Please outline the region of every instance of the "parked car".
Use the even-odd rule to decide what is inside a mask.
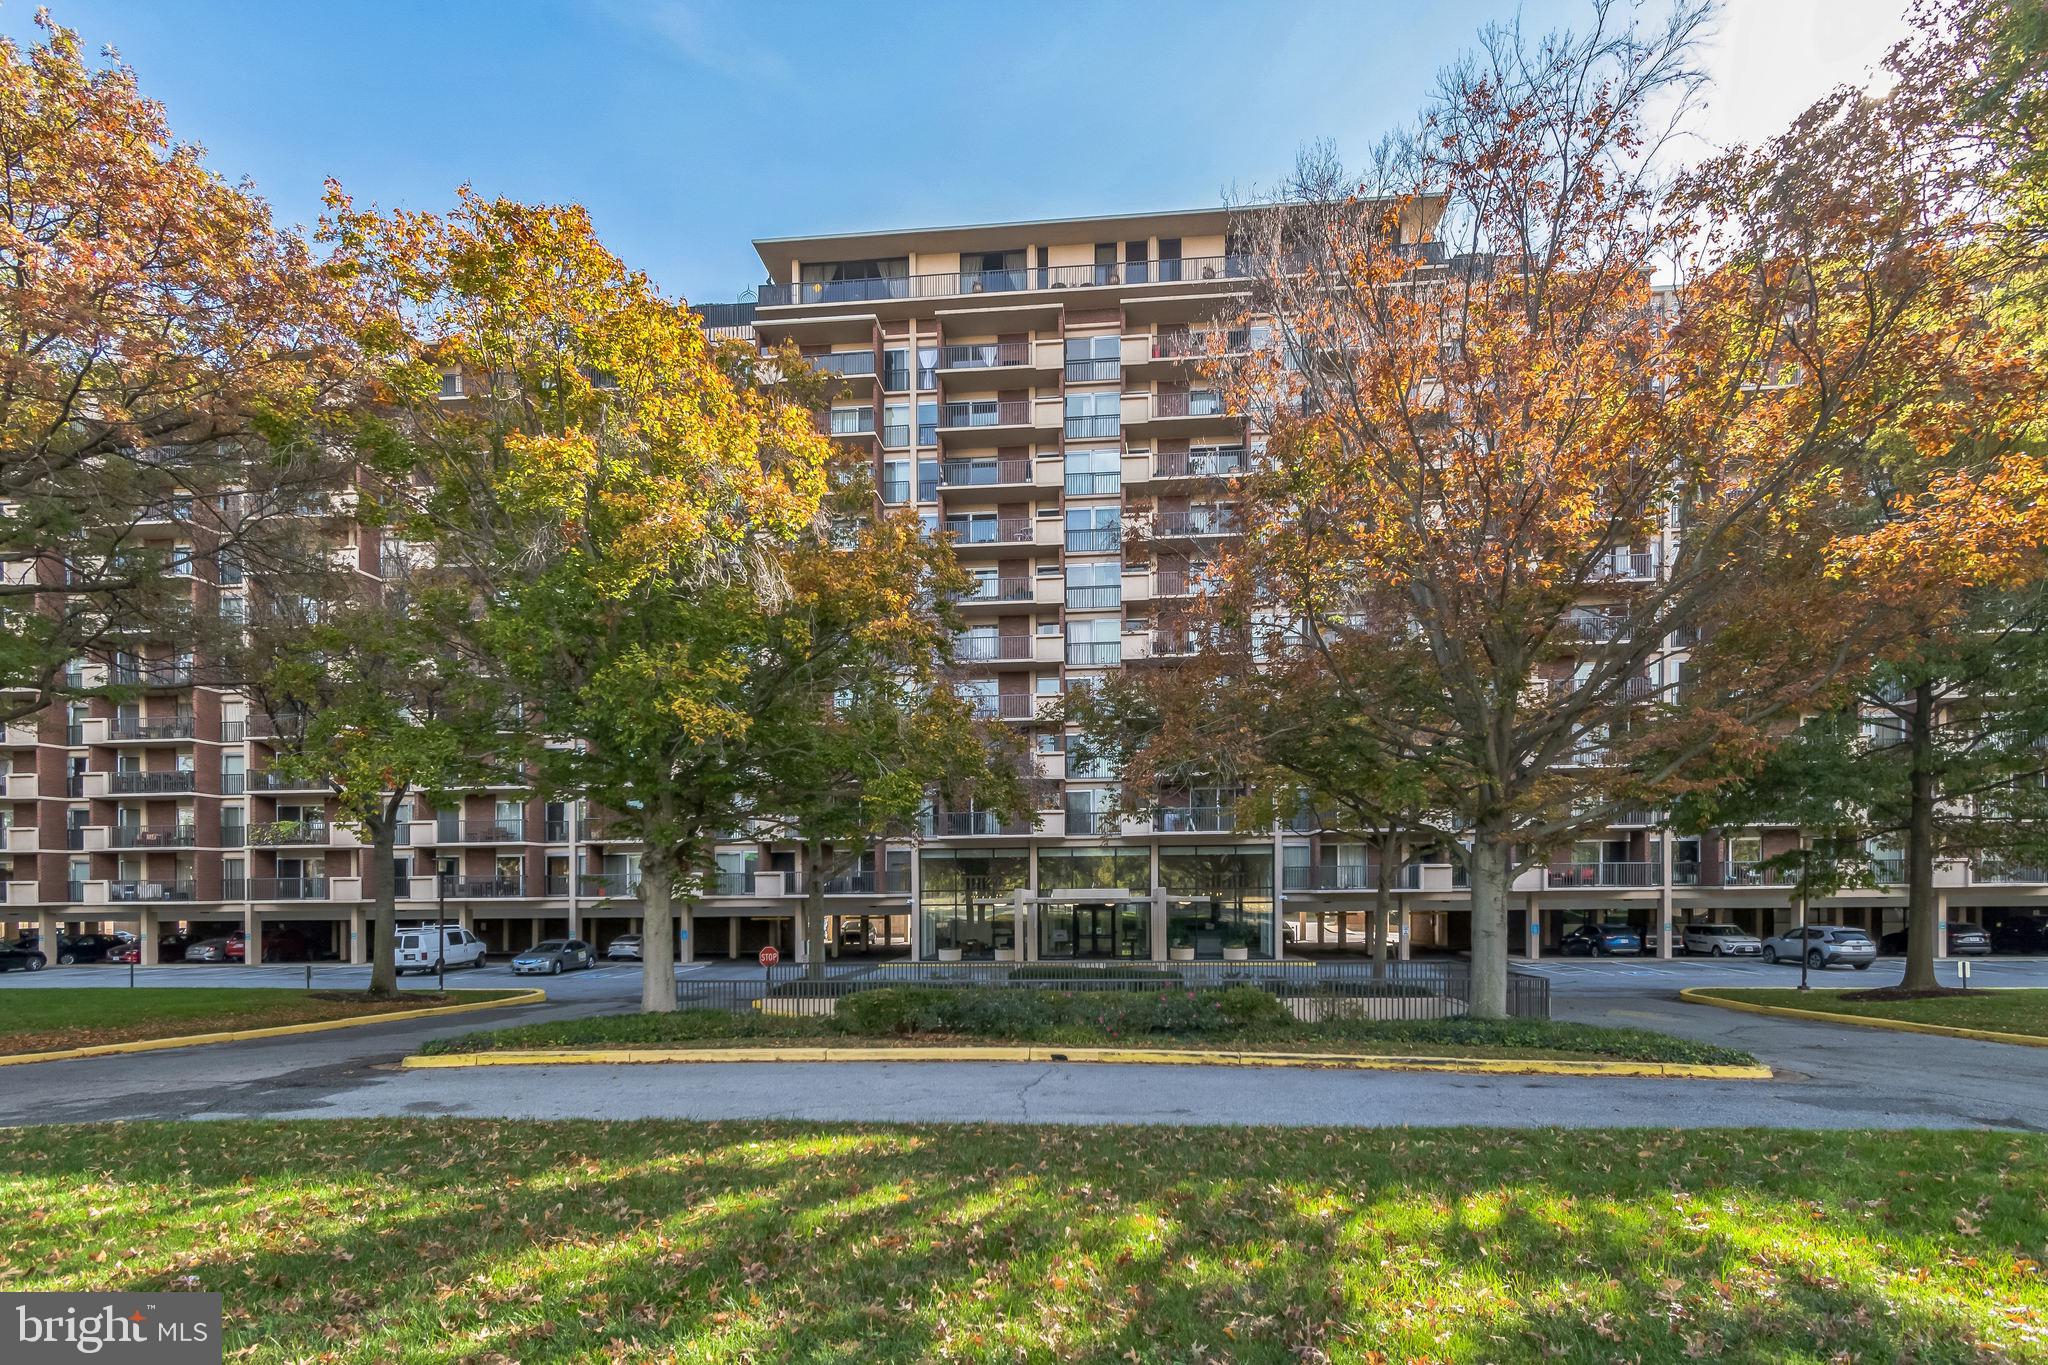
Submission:
[[[44,954],[37,950],[10,943],[0,943],[0,974],[14,969],[32,972],[42,970],[47,963]]]
[[[484,966],[487,955],[485,945],[475,934],[456,925],[416,925],[397,930],[395,959],[397,973],[437,971],[444,962],[447,969]]]
[[[1952,922],[1946,924],[1947,949],[1950,954],[1958,956],[1988,954],[1991,950],[1991,937],[1981,926],[1964,922]],[[1880,951],[1887,954],[1904,954],[1908,950],[1909,930],[1901,929],[1884,934],[1879,941]]]
[[[642,937],[638,934],[626,934],[615,938],[607,945],[604,956],[611,960],[642,960]]]
[[[1685,924],[1680,934],[1680,945],[1685,953],[1713,956],[1760,956],[1763,951],[1762,940],[1730,923]]]
[[[101,962],[107,959],[108,954],[120,945],[120,940],[111,935],[86,935],[74,936],[61,934],[57,935],[55,961],[61,965]],[[42,952],[48,960],[48,949],[41,944],[39,933],[25,932],[17,940],[17,946],[27,950]]]
[[[264,930],[262,941],[262,957],[265,962],[299,962],[309,960],[311,956],[307,940],[298,930],[289,928],[278,928]]]
[[[183,955],[187,962],[222,963],[243,961],[246,957],[246,941],[242,932],[236,931],[226,935],[196,940],[189,945]]]
[[[1993,948],[2000,952],[2036,954],[2048,953],[2048,919],[2021,916],[2006,918],[1993,928],[1990,935]]]
[[[1560,947],[1562,954],[1595,956],[1610,955],[1640,955],[1643,950],[1643,937],[1637,930],[1624,925],[1581,924],[1563,936]]]
[[[1868,970],[1876,957],[1877,945],[1864,930],[1844,926],[1812,925],[1803,930],[1795,929],[1765,940],[1762,954],[1764,961],[1798,963],[1803,957],[1810,968],[1819,969],[1838,964],[1848,965],[1858,970]]]
[[[510,960],[513,974],[559,974],[565,970],[589,969],[595,965],[595,952],[588,943],[579,939],[549,939],[517,954]]]

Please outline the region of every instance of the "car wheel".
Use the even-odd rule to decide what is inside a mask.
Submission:
[[[487,953],[479,952],[473,960],[471,964],[472,968],[477,969],[483,968],[486,964]]]
[[[1852,965],[1856,971],[1865,971],[1869,969],[1872,964],[1865,962],[1853,963]]]
[[[1762,959],[1765,963],[1775,965],[1778,961],[1778,955],[1775,946],[1766,945],[1761,952]]]
[[[58,959],[59,965],[74,965],[77,959],[74,954],[66,953],[60,953]]]
[[[25,970],[31,972],[40,971],[45,965],[43,960],[38,957],[32,957],[27,959],[23,965]]]
[[[1711,957],[1718,958],[1724,955],[1722,945],[1717,943],[1710,947],[1709,954]]]
[[[561,963],[558,959],[550,963],[549,975],[559,975],[562,971],[562,967]]]
[[[1828,965],[1822,950],[1814,949],[1807,954],[1807,966],[1813,970],[1822,970]]]

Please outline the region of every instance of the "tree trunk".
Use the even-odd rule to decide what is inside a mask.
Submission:
[[[802,911],[803,923],[800,930],[806,949],[806,978],[821,981],[825,976],[825,872],[821,841],[807,838],[803,844],[805,891]]]
[[[1507,1016],[1508,958],[1508,921],[1506,901],[1510,862],[1509,847],[1498,831],[1479,828],[1470,855],[1471,942],[1469,1015],[1478,1018],[1503,1018]]]
[[[395,953],[395,815],[386,814],[366,822],[371,838],[371,877],[372,899],[368,930],[371,940],[371,975],[368,991],[372,997],[391,998],[398,993]]]
[[[1383,979],[1387,975],[1389,926],[1391,922],[1393,863],[1399,856],[1398,842],[1391,836],[1380,841],[1377,853],[1375,896],[1372,915],[1372,976]]]
[[[674,1011],[677,1003],[675,972],[676,955],[672,908],[676,866],[672,851],[648,843],[641,866],[643,988],[642,1011],[652,1013]]]
[[[1908,904],[1908,942],[1902,989],[1938,989],[1935,959],[1939,927],[1933,880],[1936,804],[1938,799],[1934,731],[1935,688],[1932,680],[1923,679],[1914,689],[1914,704],[1908,718],[1910,795],[1906,869]]]

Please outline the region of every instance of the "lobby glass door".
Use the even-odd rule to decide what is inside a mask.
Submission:
[[[1117,902],[1042,902],[1038,912],[1040,958],[1054,960],[1146,959],[1149,957],[1149,901],[1121,901]]]

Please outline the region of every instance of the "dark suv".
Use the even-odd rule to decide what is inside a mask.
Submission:
[[[2048,919],[2022,916],[2004,919],[1990,931],[1993,949],[2000,952],[2035,954],[2048,954]]]

